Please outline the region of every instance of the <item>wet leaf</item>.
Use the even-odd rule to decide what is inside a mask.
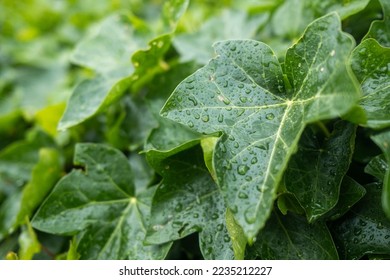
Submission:
[[[386,47],[390,47],[390,5],[389,1],[385,0],[379,0],[382,6],[383,12],[383,20],[379,20],[375,21],[372,23],[369,31],[365,38],[373,38],[377,40],[381,45]]]
[[[199,238],[200,248],[205,259],[233,259],[234,255],[230,238],[226,226],[225,213],[226,209],[223,199],[219,190],[205,166],[202,152],[198,146],[185,152],[179,153],[160,162],[155,168],[162,175],[163,180],[157,189],[153,199],[150,224],[145,241],[148,244],[159,244],[179,239],[195,232],[199,232]]]
[[[314,259],[321,260],[338,259],[338,255],[330,233],[325,223],[319,222],[312,224],[308,224],[305,217],[290,213],[286,217],[275,211],[273,211],[270,218],[267,222],[266,226],[262,229],[257,237],[257,241],[252,246],[248,248],[246,257],[250,259],[297,259],[305,260]]]
[[[360,104],[365,110],[367,118],[367,126],[376,129],[381,129],[390,126],[390,95],[389,91],[390,83],[390,48],[382,47],[375,39],[366,39],[353,51],[351,63],[352,68],[361,84],[363,92],[363,96],[361,99]]]
[[[305,210],[309,223],[313,222],[322,216],[334,207],[339,200],[340,186],[350,164],[354,147],[356,128],[353,124],[346,122],[339,122],[335,124],[331,135],[321,143],[321,141],[310,128],[305,131],[300,140],[297,153],[292,156],[284,175],[284,184],[289,192],[293,193]]]
[[[341,259],[359,259],[368,254],[390,254],[390,222],[383,212],[381,205],[382,188],[380,183],[373,183],[366,186],[367,193],[359,203],[355,206],[342,218],[335,223],[332,228],[333,237],[338,247]]]
[[[278,61],[270,48],[262,43],[249,40],[236,40],[219,42],[214,45],[217,56],[205,66],[183,81],[176,89],[168,100],[161,112],[162,116],[191,127],[197,131],[205,134],[224,133],[217,144],[214,155],[214,162],[218,183],[224,196],[227,206],[231,209],[237,222],[243,229],[250,242],[264,225],[270,213],[278,184],[289,159],[295,149],[305,124],[338,116],[347,112],[359,97],[360,93],[346,61],[353,46],[353,40],[347,35],[341,32],[339,19],[336,14],[330,14],[312,23],[307,29],[303,37],[287,52],[284,75]]]
[[[389,169],[390,163],[390,130],[389,130],[382,132],[373,136],[372,137],[373,141],[380,147],[383,152],[385,159],[386,157],[387,165],[386,172],[384,173],[383,180],[382,206],[387,216],[390,218],[390,167]]]
[[[171,244],[159,246],[143,246],[143,241],[148,223],[151,200],[154,192],[154,188],[145,189],[135,193],[133,174],[127,159],[118,150],[97,144],[77,144],[76,149],[74,163],[85,168],[85,171],[75,169],[59,182],[32,220],[32,224],[36,229],[58,235],[73,235],[77,233],[77,250],[82,259],[159,259],[164,258]]]

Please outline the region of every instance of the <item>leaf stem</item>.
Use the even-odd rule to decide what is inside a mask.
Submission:
[[[316,123],[317,125],[321,130],[328,139],[331,135],[331,134],[328,129],[323,122],[319,121]]]

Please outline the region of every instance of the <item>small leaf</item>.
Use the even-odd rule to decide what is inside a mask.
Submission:
[[[338,255],[330,233],[324,222],[319,222],[312,224],[308,224],[305,218],[291,213],[286,216],[281,215],[274,210],[264,229],[260,231],[256,241],[252,247],[248,247],[246,258],[253,259],[269,259],[273,260],[278,259],[325,260],[338,259]]]
[[[383,181],[382,206],[387,216],[390,218],[390,167],[389,169],[390,163],[390,130],[388,130],[383,132],[376,135],[372,136],[373,141],[380,147],[383,152],[387,162],[387,166]]]
[[[227,209],[226,214],[226,226],[230,236],[233,248],[235,259],[236,260],[243,260],[245,256],[245,251],[247,243],[247,241],[245,237],[245,235],[242,229],[236,222],[233,215],[229,209]]]
[[[330,14],[312,23],[307,29],[303,37],[287,53],[285,67],[288,80],[292,87],[292,92],[285,89],[284,78],[280,64],[270,48],[262,43],[249,40],[238,40],[218,42],[214,46],[217,56],[205,66],[183,81],[172,94],[161,111],[162,115],[177,122],[190,126],[198,132],[206,134],[223,133],[215,148],[214,162],[217,179],[227,205],[234,214],[236,221],[243,229],[250,242],[264,225],[270,213],[281,177],[289,159],[295,150],[301,134],[306,124],[323,119],[327,119],[347,113],[360,96],[359,88],[346,63],[353,45],[353,40],[340,30],[340,20],[336,14]]]
[[[19,243],[20,247],[18,255],[20,260],[31,260],[35,254],[40,252],[41,250],[41,246],[33,229],[30,223],[27,218],[27,220],[26,224],[22,227],[22,231],[19,237]]]
[[[351,62],[352,68],[361,84],[364,96],[360,99],[360,104],[366,112],[367,120],[367,126],[376,129],[381,129],[390,126],[390,96],[389,92],[390,82],[390,49],[383,47],[374,39],[366,39],[353,51]]]
[[[352,158],[356,131],[356,127],[350,123],[344,122],[337,122],[331,135],[322,144],[312,130],[308,129],[304,132],[298,145],[298,152],[291,157],[287,170],[284,175],[284,181],[287,191],[293,193],[305,210],[309,223],[313,222],[319,218],[335,206],[339,198],[340,186],[347,171]]]
[[[372,159],[365,168],[364,171],[369,174],[373,176],[382,181],[384,181],[386,172],[389,167],[385,157],[384,154],[382,154],[372,158]]]
[[[380,44],[386,47],[390,47],[390,5],[389,1],[385,0],[379,0],[382,6],[383,12],[384,17],[383,20],[377,20],[373,22],[372,23],[369,31],[365,38],[373,38],[377,40]]]
[[[133,173],[126,158],[118,150],[97,144],[77,144],[74,161],[76,165],[83,166],[85,170],[74,170],[63,178],[56,186],[53,191],[37,212],[32,222],[33,227],[42,231],[60,235],[72,235],[77,233],[77,250],[82,259],[157,259],[164,258],[171,244],[159,246],[142,246],[149,217],[150,206],[154,188],[143,190],[135,193],[133,178]]]
[[[199,232],[200,248],[205,259],[234,259],[231,241],[229,234],[226,228],[225,213],[226,208],[222,197],[219,190],[210,175],[204,164],[202,153],[199,146],[166,159],[161,162],[157,170],[164,178],[162,182],[157,189],[153,199],[151,214],[150,226],[145,240],[147,244],[159,244],[179,239],[195,232]]]
[[[78,260],[80,258],[80,254],[77,252],[77,248],[76,243],[73,239],[70,243],[69,249],[67,254],[66,257],[67,260]]]
[[[380,183],[373,183],[366,186],[367,194],[344,216],[333,225],[332,226],[332,231],[335,242],[339,249],[340,256],[344,259],[360,259],[366,254],[390,254],[390,222],[385,215],[380,205],[382,190]]]

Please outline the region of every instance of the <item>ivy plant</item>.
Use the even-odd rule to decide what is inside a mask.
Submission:
[[[311,259],[390,259],[390,139],[390,7],[386,0],[344,1],[222,1],[217,5],[209,1],[168,0],[164,1],[129,1],[129,6],[102,0],[99,7],[64,1],[61,12],[53,8],[48,0],[16,5],[4,0],[0,5],[0,15],[18,15],[13,22],[5,22],[0,57],[0,256],[7,259]],[[34,18],[19,12],[27,6],[41,16]],[[28,102],[24,99],[28,88],[32,91]],[[73,20],[65,23],[60,20],[64,15]]]

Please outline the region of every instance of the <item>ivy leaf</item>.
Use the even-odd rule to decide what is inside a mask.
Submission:
[[[162,69],[160,63],[163,56],[170,47],[172,34],[176,27],[177,21],[184,12],[188,4],[189,0],[167,0],[164,5],[162,16],[164,34],[142,33],[129,21],[128,17],[113,16],[103,22],[98,33],[94,36],[79,44],[73,55],[73,62],[92,69],[98,74],[95,78],[81,82],[75,89],[69,101],[64,114],[58,126],[60,130],[66,129],[82,122],[100,112],[119,99],[130,86],[141,83]]]
[[[190,33],[180,34],[175,37],[173,42],[175,47],[179,52],[181,61],[194,61],[202,65],[206,64],[213,54],[212,44],[216,41],[230,39],[240,39],[255,38],[256,32],[261,26],[265,24],[268,18],[267,14],[256,15],[256,17],[249,17],[245,12],[226,10],[221,13],[220,16],[213,17],[204,23],[198,31],[194,33]]]
[[[351,161],[354,148],[354,143],[356,131],[356,126],[346,122],[337,122],[331,135],[322,144],[312,130],[308,129],[304,132],[298,145],[298,152],[292,156],[287,169],[284,175],[284,183],[287,191],[293,193],[305,210],[309,223],[313,222],[322,216],[336,205],[339,198],[340,186]]]
[[[77,251],[83,259],[159,259],[164,258],[171,244],[159,246],[142,246],[149,217],[150,206],[154,188],[145,189],[136,194],[133,179],[133,174],[127,159],[118,150],[97,144],[77,144],[76,149],[74,163],[86,170],[74,170],[60,181],[38,211],[32,221],[33,228],[54,234],[67,235],[73,235],[79,233],[77,237]]]
[[[384,153],[373,158],[372,159],[365,168],[364,170],[366,173],[371,175],[382,181],[384,181],[385,175],[388,168],[388,164],[384,155]]]
[[[373,183],[366,186],[367,193],[363,199],[355,206],[341,219],[336,222],[332,227],[332,231],[335,242],[339,249],[341,259],[360,259],[366,254],[390,254],[390,222],[385,215],[380,205],[382,190],[381,183]]]
[[[389,92],[390,84],[390,48],[382,47],[375,39],[368,39],[361,42],[361,43],[353,52],[351,62],[352,68],[356,76],[361,84],[364,96],[361,99],[360,104],[365,110],[367,118],[367,126],[376,129],[384,128],[390,126],[390,117],[389,113],[390,109],[390,96]]]
[[[365,39],[368,38],[373,38],[377,40],[380,44],[386,47],[390,47],[390,5],[389,1],[383,0],[378,0],[381,4],[383,10],[383,14],[384,16],[383,20],[377,20],[372,23],[369,31],[365,37]]]
[[[390,162],[390,130],[388,130],[383,132],[376,135],[372,136],[373,141],[382,149],[384,156],[385,157],[387,162],[387,166],[386,171],[383,177],[383,185],[382,202],[383,208],[387,216],[390,218],[390,168],[389,170]]]
[[[274,211],[263,230],[261,230],[254,245],[248,248],[246,258],[253,259],[259,258],[262,259],[299,259],[303,260],[314,259],[322,260],[331,259],[338,259],[338,254],[327,226],[323,222],[319,222],[309,225],[304,217],[291,213],[286,216],[282,215],[276,211]]]
[[[364,187],[348,176],[344,176],[340,189],[340,194],[337,203],[334,208],[324,215],[324,219],[335,220],[341,217],[350,210],[350,208],[363,198],[366,193],[366,189]]]
[[[164,243],[182,238],[194,232],[199,232],[200,248],[205,259],[233,259],[234,255],[230,238],[226,226],[225,213],[226,209],[221,193],[213,180],[204,164],[202,151],[199,146],[168,158],[160,162],[158,166],[155,166],[156,170],[163,176],[163,180],[157,189],[153,199],[151,214],[150,226],[145,240],[147,244],[159,244]]]
[[[217,56],[205,66],[183,81],[172,94],[161,111],[162,115],[204,134],[223,133],[216,146],[214,154],[214,162],[218,183],[228,206],[250,242],[264,225],[271,211],[277,187],[289,159],[295,150],[301,134],[306,124],[323,119],[327,119],[347,113],[359,97],[360,93],[346,61],[353,46],[353,38],[340,31],[340,19],[333,13],[321,18],[309,25],[304,35],[287,53],[285,67],[285,77],[277,59],[270,48],[262,43],[249,40],[236,40],[219,42],[214,45]]]

